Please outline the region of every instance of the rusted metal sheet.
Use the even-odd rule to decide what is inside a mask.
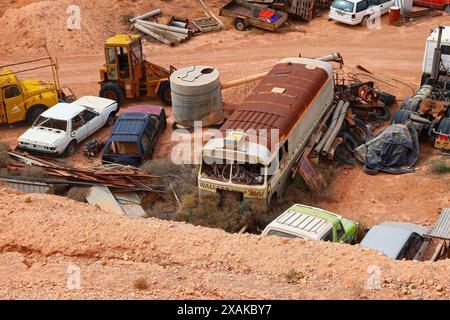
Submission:
[[[323,185],[323,182],[320,176],[315,170],[312,166],[307,158],[305,158],[300,164],[298,171],[305,181],[308,187],[312,191],[316,193],[319,193]]]
[[[280,138],[287,135],[312,102],[321,89],[327,82],[329,78],[328,74],[323,68],[308,68],[305,64],[287,63],[280,63],[273,67],[269,73],[246,99],[242,105],[238,108],[224,124],[220,129],[224,131],[229,130],[241,130],[246,131],[250,129],[257,130],[267,130],[270,136],[270,130],[274,129],[279,130],[279,134]],[[285,89],[280,93],[280,88]]]
[[[423,116],[424,115],[428,115],[435,119],[439,120],[440,119],[444,116],[445,112],[450,105],[450,102],[446,101],[441,101],[429,99],[426,99],[420,104],[419,109],[419,114]]]
[[[424,236],[442,239],[446,240],[450,240],[450,208],[444,208],[442,210],[438,220],[436,223],[435,227],[427,234]]]

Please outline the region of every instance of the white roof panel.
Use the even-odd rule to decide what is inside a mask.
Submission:
[[[67,103],[58,103],[58,104],[50,108],[41,114],[43,117],[55,119],[60,120],[65,120],[67,121],[72,119],[73,118],[85,109],[85,108],[81,106],[74,103],[69,104]]]

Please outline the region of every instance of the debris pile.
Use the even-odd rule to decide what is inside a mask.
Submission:
[[[135,191],[163,194],[166,190],[161,184],[160,177],[154,176],[146,173],[134,167],[115,164],[104,165],[87,168],[69,167],[54,163],[31,155],[27,155],[12,151],[9,153],[11,160],[8,166],[10,175],[0,178],[6,182],[14,182],[19,183],[25,181],[42,183],[52,186],[56,185],[77,186],[91,187],[92,186],[101,186],[111,188],[116,190]],[[21,171],[30,166],[41,168],[45,176],[38,179],[23,176],[19,176]]]
[[[150,12],[134,17],[129,20],[132,25],[132,28],[153,39],[165,44],[172,46],[190,39],[193,35],[206,32],[219,31],[222,27],[218,20],[211,16],[204,18],[196,19],[191,22],[188,19],[174,16],[163,16],[160,9],[156,9]]]

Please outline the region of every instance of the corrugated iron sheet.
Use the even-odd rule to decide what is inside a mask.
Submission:
[[[107,187],[99,186],[90,187],[90,191],[86,199],[90,204],[97,205],[103,210],[107,212],[123,215],[124,211],[120,203],[116,199],[109,189]]]
[[[442,210],[438,220],[435,226],[426,236],[448,240],[450,240],[450,208],[444,208]]]
[[[115,192],[114,195],[117,200],[121,205],[123,210],[128,216],[133,217],[137,217],[142,218],[147,217],[147,215],[141,205],[141,200],[138,194],[134,192],[120,193]]]
[[[298,120],[303,114],[319,92],[324,84],[326,84],[329,78],[327,72],[321,68],[309,69],[304,64],[288,63],[280,63],[273,67],[269,73],[246,99],[242,105],[238,108],[224,124],[220,130],[241,130],[246,131],[250,129],[259,130],[266,129],[269,133],[271,129],[278,129],[280,137],[287,135]],[[281,88],[285,89],[282,94],[273,91],[274,88]]]
[[[8,186],[9,187],[13,189],[19,190],[26,193],[41,193],[54,194],[54,187],[53,185],[37,182],[24,181],[14,180],[3,179],[2,181],[6,182]]]

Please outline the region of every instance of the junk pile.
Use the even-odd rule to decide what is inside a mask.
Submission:
[[[398,174],[414,172],[414,167],[419,157],[419,140],[415,125],[410,121],[406,125],[400,124],[393,124],[381,132],[378,136],[355,149],[355,155],[360,162],[364,163],[363,169],[365,173],[374,175],[381,171],[394,174]]]
[[[222,27],[221,22],[217,20],[214,16],[209,16],[205,18],[196,19],[190,22],[187,18],[183,18],[174,16],[163,16],[160,9],[155,9],[153,11],[140,15],[129,20],[132,25],[132,28],[153,39],[168,45],[172,46],[187,40],[192,36],[201,33],[219,31]]]
[[[141,206],[141,199],[149,195],[158,196],[166,193],[166,187],[162,185],[163,181],[160,177],[148,174],[135,167],[113,164],[84,168],[66,166],[33,156],[12,151],[9,155],[11,160],[8,166],[8,175],[0,177],[0,181],[4,182],[10,187],[25,192],[59,194],[66,194],[68,190],[75,187],[87,189],[88,193],[84,197],[89,203],[94,204],[109,212],[126,214],[130,216],[144,217],[145,213]],[[31,174],[27,176],[22,173],[33,167],[38,174]]]

